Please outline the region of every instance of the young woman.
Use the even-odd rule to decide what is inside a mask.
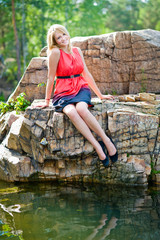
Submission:
[[[56,82],[54,94],[52,102],[54,107],[56,111],[65,113],[70,119],[74,125],[85,138],[92,144],[104,166],[108,168],[109,162],[109,156],[112,162],[116,162],[118,159],[118,154],[116,149],[111,139],[108,137],[106,135],[101,127],[98,122],[88,109],[88,106],[92,106],[91,101],[91,95],[90,90],[88,84],[90,87],[100,99],[113,99],[113,96],[109,95],[103,95],[98,88],[92,76],[88,70],[84,60],[83,55],[80,49],[76,47],[72,47],[70,41],[70,36],[68,32],[65,27],[61,25],[55,24],[50,27],[47,35],[48,53],[48,79],[47,83],[46,90],[45,104],[39,107],[45,108],[49,106],[50,97],[53,89],[54,81],[55,77],[57,77]],[[100,136],[102,140],[98,142],[92,134],[91,129]],[[106,153],[106,149],[108,150],[108,154]]]

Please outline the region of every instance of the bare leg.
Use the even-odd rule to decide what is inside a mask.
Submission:
[[[90,142],[95,149],[100,159],[100,160],[104,160],[106,158],[105,154],[102,149],[100,145],[96,139],[94,137],[92,133],[89,128],[85,122],[78,113],[75,106],[70,104],[65,107],[64,107],[63,111],[70,119],[79,132]]]
[[[105,240],[107,236],[109,236],[112,229],[114,229],[116,227],[118,219],[117,218],[113,216],[110,220],[108,224],[107,228],[104,229],[104,233],[101,239],[99,240]]]
[[[107,215],[105,213],[104,215],[103,213],[102,218],[100,221],[100,225],[96,228],[94,230],[92,234],[88,236],[86,240],[90,240],[94,239],[96,235],[98,232],[98,230],[102,229],[106,224],[107,219]]]
[[[78,113],[88,126],[91,129],[100,136],[107,148],[108,152],[110,156],[114,155],[116,153],[116,149],[114,145],[107,136],[101,127],[96,119],[91,113],[88,109],[88,107],[87,103],[83,102],[80,102],[76,104],[76,109]]]

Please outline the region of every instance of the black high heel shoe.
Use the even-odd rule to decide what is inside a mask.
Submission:
[[[102,163],[104,167],[108,167],[109,165],[109,159],[107,153],[106,155],[105,143],[104,145],[103,141],[98,141],[101,146],[104,153],[105,153],[106,157],[104,160],[100,160]]]
[[[110,160],[111,158],[112,163],[114,163],[118,161],[118,152],[116,148],[116,153],[115,154],[111,156],[109,154]],[[109,136],[108,136],[110,140],[114,145],[115,147],[115,145],[111,137]]]

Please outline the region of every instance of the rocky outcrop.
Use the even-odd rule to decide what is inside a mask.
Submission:
[[[47,58],[45,57],[34,57],[29,64],[14,92],[10,95],[9,99],[13,98],[14,100],[20,93],[25,92],[29,101],[31,102],[35,99],[41,99],[45,98],[45,85],[47,81],[48,71],[47,62]],[[44,84],[44,86],[43,87],[39,87],[39,84]]]
[[[120,94],[137,93],[141,91],[144,92],[160,93],[160,32],[153,30],[141,30],[139,31],[132,31],[118,32],[96,36],[86,37],[77,37],[72,39],[72,44],[81,48],[87,65],[95,80],[98,86],[103,93],[108,93],[112,94],[115,93]],[[42,49],[40,56],[42,57],[33,58],[26,70],[20,82],[11,97],[15,98],[19,93],[24,92],[27,94],[28,98],[31,102],[35,99],[43,99],[45,96],[45,87],[38,87],[38,83],[46,83],[48,70],[47,69],[46,47]]]
[[[115,164],[106,169],[101,165],[93,148],[74,127],[68,118],[63,113],[55,113],[51,105],[46,109],[41,109],[29,107],[24,114],[18,115],[14,112],[8,113],[0,117],[0,179],[7,181],[47,181],[45,180],[96,182],[107,184],[109,183],[131,185],[147,185],[151,171],[151,167],[159,173],[160,159],[160,100],[152,93],[159,93],[160,89],[160,40],[159,42],[160,32],[152,30],[142,30],[140,31],[132,31],[120,32],[90,37],[76,38],[72,39],[73,45],[78,46],[82,49],[86,63],[102,92],[126,94],[117,98],[118,101],[102,101],[94,100],[95,105],[92,111],[106,133],[111,135],[117,147],[119,154],[119,161]],[[45,98],[45,86],[38,88],[38,84],[46,84],[48,71],[46,53],[46,47],[41,53],[41,57],[33,58],[30,63],[16,89],[10,98],[16,98],[20,93],[25,92],[28,98],[33,104]],[[140,91],[153,92],[149,94],[143,93],[136,95],[127,95],[127,93],[136,93]]]
[[[160,163],[160,121],[159,117],[160,111],[160,100],[150,100],[150,102],[132,102],[108,101],[101,101],[97,99],[91,99],[95,104],[93,109],[91,110],[103,128],[113,139],[117,147],[119,154],[119,159],[117,163],[106,169],[102,165],[89,142],[77,131],[68,118],[62,113],[56,113],[51,106],[45,109],[28,107],[25,113],[17,116],[14,112],[5,114],[1,117],[0,130],[1,143],[0,148],[0,179],[7,181],[48,181],[46,180],[71,181],[96,182],[107,184],[140,185],[147,185],[151,170],[151,166],[158,166]],[[40,102],[44,100],[36,100],[32,103]]]
[[[136,93],[143,91],[151,92],[156,93],[160,93],[160,39],[160,32],[152,30],[142,30],[138,31],[132,31],[118,32],[97,36],[76,38],[72,39],[73,45],[81,48],[83,52],[86,63],[90,71],[93,75],[98,85],[102,92],[106,92],[113,93],[115,92],[119,94]]]

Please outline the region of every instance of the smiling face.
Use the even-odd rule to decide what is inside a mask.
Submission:
[[[57,24],[53,24],[49,29],[47,35],[47,48],[48,46],[47,55],[49,55],[50,50],[56,47],[56,48],[60,48],[65,51],[69,53],[72,53],[72,48],[70,39],[70,35],[66,28],[64,26]]]
[[[58,45],[62,48],[67,47],[69,44],[70,37],[65,33],[58,30],[57,30],[54,35],[55,40]]]

